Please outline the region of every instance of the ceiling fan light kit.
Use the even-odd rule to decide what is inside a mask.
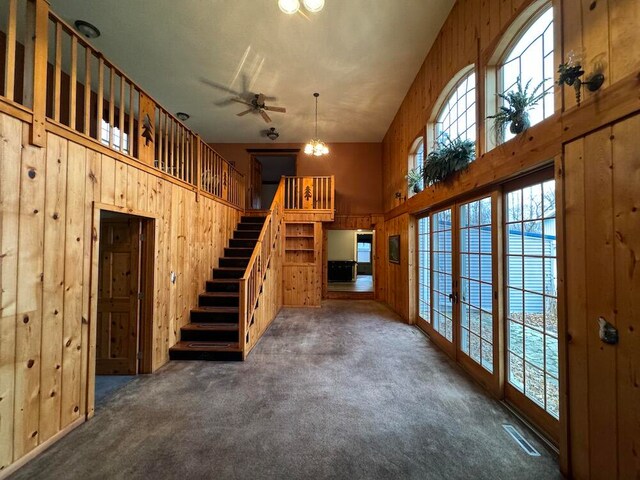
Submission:
[[[299,0],[278,0],[278,5],[280,9],[283,13],[291,15],[296,13],[299,10],[300,6]]]
[[[320,156],[325,155],[329,153],[329,149],[326,144],[319,139],[318,136],[317,118],[318,114],[318,101],[319,93],[314,93],[313,95],[315,98],[315,138],[311,139],[305,146],[304,153],[308,155]]]
[[[298,12],[300,8],[300,0],[278,0],[278,5],[281,11],[286,14],[292,15]],[[303,4],[306,10],[311,13],[315,13],[319,12],[324,8],[325,0],[303,0]]]
[[[277,131],[275,127],[271,127],[267,133],[266,134],[267,137],[273,141],[274,141],[279,137],[279,133]]]
[[[248,102],[242,98],[232,98],[231,101],[243,104],[250,107],[246,110],[235,115],[239,116],[243,116],[249,113],[259,113],[266,123],[270,123],[272,120],[266,112],[269,111],[279,113],[286,113],[286,107],[267,106],[264,101],[270,98],[275,100],[275,97],[268,97],[260,93],[254,95],[253,99],[249,102]]]

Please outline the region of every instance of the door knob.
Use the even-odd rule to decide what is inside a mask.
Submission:
[[[604,317],[600,316],[597,321],[599,325],[599,336],[601,340],[605,343],[613,345],[617,344],[619,339],[618,331],[615,326],[609,323]]]

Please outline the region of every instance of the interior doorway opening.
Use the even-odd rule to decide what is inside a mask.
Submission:
[[[95,406],[100,406],[119,389],[134,379],[137,374],[152,372],[151,343],[152,325],[154,253],[154,220],[138,216],[101,210],[98,261],[95,376]]]
[[[362,294],[374,294],[374,232],[370,230],[327,230],[327,294],[338,293],[342,295],[351,294],[356,297]]]
[[[268,209],[272,202],[276,192],[282,176],[296,176],[297,153],[289,152],[272,151],[270,152],[253,153],[251,157],[251,208],[256,209]]]

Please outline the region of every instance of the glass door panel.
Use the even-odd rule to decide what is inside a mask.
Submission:
[[[460,205],[459,211],[460,299],[460,332],[459,347],[462,352],[491,373],[493,372],[493,286],[492,243],[493,237],[491,196]]]
[[[432,291],[433,311],[432,324],[434,329],[450,342],[453,341],[453,274],[452,209],[447,209],[433,214],[431,227],[432,269]]]
[[[418,313],[420,317],[428,323],[431,323],[431,256],[430,221],[430,217],[423,217],[418,220],[418,304]]]
[[[555,180],[551,180],[506,193],[505,212],[506,292],[506,308],[507,382],[554,418],[559,419],[559,388],[557,290]]]

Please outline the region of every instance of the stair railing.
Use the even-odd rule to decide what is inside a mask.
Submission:
[[[250,339],[247,335],[253,322],[262,288],[272,255],[276,250],[282,222],[284,217],[284,178],[279,185],[266,218],[244,274],[240,280],[239,291],[239,338],[244,358],[248,352],[250,344]]]

